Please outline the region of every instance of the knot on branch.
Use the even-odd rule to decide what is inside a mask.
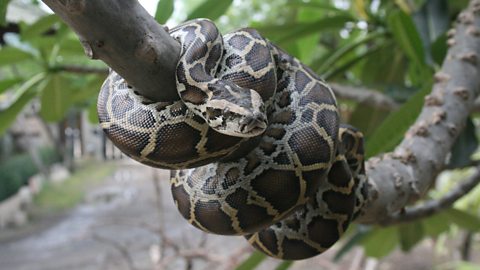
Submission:
[[[474,66],[477,66],[478,60],[478,55],[474,52],[468,52],[461,55],[460,56],[460,60],[461,60],[470,64]]]

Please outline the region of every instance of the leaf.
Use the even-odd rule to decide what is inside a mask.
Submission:
[[[367,237],[372,230],[370,226],[360,225],[356,227],[356,230],[352,236],[348,238],[348,240],[341,247],[336,253],[334,258],[334,262],[337,262],[345,255],[354,247],[359,244],[363,241],[365,237]]]
[[[301,0],[291,0],[286,3],[287,6],[304,8],[313,9],[317,9],[330,11],[334,11],[340,13],[348,14],[348,12],[344,10],[339,9],[332,5],[324,3],[313,2],[313,1],[308,2]]]
[[[289,32],[285,32],[281,37],[275,40],[279,45],[286,44],[297,40],[298,38],[310,35],[315,34],[321,33],[323,31],[339,29],[345,26],[346,23],[353,20],[353,19],[350,15],[340,14],[339,15],[331,16],[320,19],[315,21],[311,23],[303,23],[294,28]]]
[[[450,160],[448,166],[449,169],[465,167],[471,163],[471,156],[476,150],[478,146],[478,139],[476,135],[476,131],[475,126],[471,118],[469,117],[466,122],[466,126],[462,131],[457,139],[452,149],[451,154]]]
[[[402,251],[407,251],[411,250],[414,246],[424,238],[424,229],[421,222],[419,221],[417,222],[412,222],[404,224],[398,225],[398,229],[400,244]]]
[[[360,71],[362,81],[366,85],[375,87],[389,85],[403,85],[407,68],[407,60],[400,48],[393,43],[395,41],[388,41],[381,45],[381,46],[376,52],[371,54],[366,58],[364,58],[364,63]]]
[[[13,86],[23,81],[23,79],[21,78],[13,78],[9,79],[5,79],[1,81],[0,82],[0,94],[8,90]]]
[[[71,103],[70,92],[70,82],[64,77],[59,74],[55,74],[50,77],[48,82],[42,92],[41,101],[41,106],[40,115],[47,121],[53,122],[58,121],[62,119],[69,108]]]
[[[266,259],[266,255],[262,253],[259,251],[253,251],[251,255],[238,266],[234,269],[239,270],[251,270],[258,266],[262,261]]]
[[[333,67],[328,70],[323,74],[323,78],[328,81],[328,80],[342,74],[353,67],[354,66],[359,63],[363,60],[376,52],[380,49],[380,46],[374,45],[370,47],[369,46],[368,50],[343,63],[342,63],[337,67]]]
[[[465,211],[459,209],[453,208],[452,208],[445,211],[444,211],[446,215],[452,222],[461,227],[468,230],[473,232],[477,232],[480,231],[480,218]]]
[[[439,37],[431,44],[431,48],[430,49],[433,61],[437,64],[440,65],[442,64],[444,60],[447,53],[448,48],[447,43],[447,38],[448,40],[446,33],[445,33]]]
[[[293,263],[293,261],[284,261],[278,265],[275,269],[276,270],[285,270],[289,268]]]
[[[155,16],[156,21],[161,24],[165,24],[166,22],[171,16],[174,10],[174,0],[160,0],[157,5]]]
[[[414,63],[418,66],[421,67],[425,66],[425,54],[422,42],[419,34],[413,22],[412,18],[405,13],[399,10],[395,10],[397,11],[392,12],[388,18],[388,25],[395,39],[408,57]]]
[[[448,0],[428,0],[423,6],[420,11],[415,13],[413,17],[415,21],[417,26],[420,26],[416,19],[420,16],[424,17],[423,18],[423,27],[424,31],[419,31],[422,38],[426,40],[425,45],[429,45],[433,41],[434,41],[448,30],[450,24],[450,20],[448,12]]]
[[[12,104],[7,108],[3,110],[0,110],[0,136],[4,134],[5,132],[10,126],[13,123],[17,116],[23,109],[36,95],[34,91],[28,91],[19,96],[13,104]]]
[[[10,65],[12,64],[19,63],[26,60],[33,60],[34,56],[26,52],[16,48],[10,47],[5,47],[0,49],[0,66]]]
[[[364,248],[367,255],[372,257],[379,258],[383,257],[389,254],[393,250],[394,250],[398,243],[398,235],[396,227],[388,227],[386,228],[376,228],[369,233],[362,242]]]
[[[448,218],[442,211],[441,213],[422,219],[422,222],[425,234],[426,235],[430,236],[435,237],[446,231],[450,228],[450,226],[449,222],[445,222],[449,219]]]
[[[367,6],[371,3],[368,3],[364,0],[354,0],[353,3],[353,8],[355,13],[363,20],[368,20],[368,15],[366,11],[368,9]]]
[[[233,0],[226,0],[222,1],[212,0],[206,0],[192,11],[187,17],[187,20],[189,20],[197,18],[207,18],[211,20],[215,20],[217,19],[225,13],[233,2]]]
[[[97,97],[101,87],[105,79],[105,76],[99,76],[101,75],[97,76],[96,76],[83,86],[78,89],[72,93],[72,97],[71,98],[73,103],[79,103],[87,100],[91,100],[93,97]]]
[[[366,155],[369,157],[374,156],[382,152],[386,152],[391,150],[400,142],[404,135],[404,134],[416,119],[422,109],[425,95],[429,93],[431,89],[432,82],[430,82],[421,90],[416,93],[404,104],[396,111],[390,114],[366,141]]]
[[[353,40],[349,40],[345,45],[336,50],[326,59],[321,63],[311,65],[313,69],[319,70],[320,73],[325,70],[329,68],[341,59],[360,46],[366,44],[371,41],[379,38],[385,35],[385,33],[378,31],[380,32],[375,32],[364,35],[357,37]]]
[[[0,24],[1,26],[5,26],[7,22],[6,21],[6,14],[8,5],[10,1],[11,0],[3,0],[1,1],[0,2]]]
[[[355,108],[351,115],[349,122],[351,124],[360,130],[361,130],[365,137],[368,138],[370,134],[375,131],[376,127],[380,125],[388,114],[388,111],[380,108],[370,106],[363,103],[359,103]]]
[[[85,57],[84,50],[78,38],[76,37],[69,37],[61,40],[60,44],[59,55],[66,56],[76,56]]]
[[[88,108],[88,119],[90,123],[94,124],[98,124],[99,122],[97,110],[97,100],[96,98],[94,103],[93,101]]]
[[[34,87],[45,78],[44,73],[39,73],[29,79],[19,86],[15,91],[9,107],[3,110],[0,110],[0,137],[7,130],[14,121],[17,116],[28,103],[32,99],[36,96],[37,91],[34,91]]]
[[[480,264],[476,264],[471,262],[459,261],[461,262],[458,262],[455,268],[452,269],[459,270],[476,270],[480,269]]]
[[[24,28],[22,28],[20,34],[23,39],[28,40],[42,35],[53,28],[54,24],[55,24],[61,21],[60,20],[58,16],[54,14],[42,17],[39,19],[34,23]]]

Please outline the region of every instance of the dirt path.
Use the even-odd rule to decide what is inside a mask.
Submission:
[[[123,161],[117,171],[105,181],[103,185],[87,194],[85,202],[78,206],[51,227],[38,233],[29,233],[25,237],[12,241],[0,243],[0,269],[35,270],[46,269],[151,269],[155,266],[152,261],[159,247],[160,239],[158,233],[159,224],[163,226],[169,237],[180,246],[187,246],[204,238],[203,234],[193,228],[181,218],[174,207],[169,191],[167,171],[153,170],[133,163],[129,161]],[[161,202],[163,211],[160,212],[155,190],[154,177],[160,177]],[[168,268],[182,267],[185,262],[172,258]],[[233,246],[244,241],[240,238],[236,241],[228,241]],[[165,257],[168,257],[171,248],[167,248]],[[207,242],[216,242],[210,236]],[[218,237],[223,243],[224,237]]]
[[[61,217],[57,217],[45,225],[37,226],[37,231],[25,233],[23,237],[17,237],[13,240],[0,242],[0,270],[71,270],[100,269],[104,270],[175,269],[231,269],[248,256],[251,249],[242,237],[227,237],[204,234],[187,223],[177,212],[171,198],[167,171],[154,170],[130,161],[122,161],[118,169],[102,185],[88,193],[83,203]],[[340,262],[334,263],[330,260],[335,254],[335,250],[331,249],[323,255],[310,260],[297,262],[288,269],[294,270],[303,269],[353,269],[356,258],[362,258],[360,249],[351,252]],[[428,258],[432,257],[431,246],[418,253],[428,256],[420,256],[416,262],[409,255],[397,254],[386,267],[374,267],[371,269],[405,269],[406,262],[410,262],[408,269],[428,269],[431,265]],[[257,269],[273,269],[282,262],[267,258]],[[156,187],[154,179],[159,179],[160,185]],[[159,228],[163,228],[164,235],[160,237]],[[161,200],[157,200],[157,189]]]

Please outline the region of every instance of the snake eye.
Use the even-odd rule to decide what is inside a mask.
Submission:
[[[214,108],[208,107],[207,106],[206,111],[208,118],[212,119],[215,118],[220,117],[222,114],[222,110],[217,108]]]

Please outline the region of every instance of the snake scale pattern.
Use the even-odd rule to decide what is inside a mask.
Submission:
[[[214,24],[206,19],[197,19],[177,26],[168,32],[183,46],[176,72],[177,89],[181,99],[170,102],[154,102],[143,97],[119,75],[111,71],[100,91],[97,108],[101,127],[113,143],[131,158],[150,166],[172,170],[171,189],[175,203],[182,216],[193,225],[206,232],[225,235],[242,235],[256,248],[273,257],[292,260],[309,258],[323,252],[335,243],[345,231],[352,220],[360,213],[366,197],[363,157],[363,136],[355,128],[339,124],[339,117],[335,98],[329,86],[307,67],[262,37],[253,29],[241,29],[222,36]]]

